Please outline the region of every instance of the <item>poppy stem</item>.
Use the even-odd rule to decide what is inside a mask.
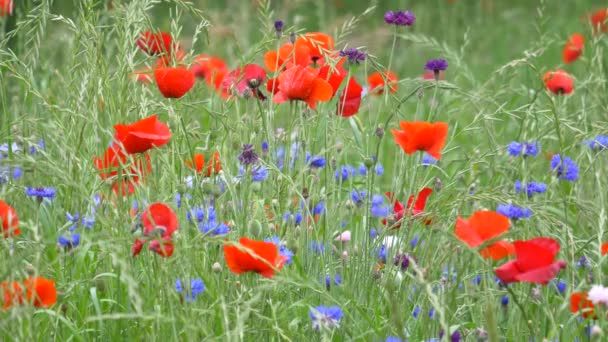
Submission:
[[[505,286],[506,289],[509,293],[513,299],[513,301],[522,313],[524,319],[527,325],[530,332],[531,336],[535,336],[535,334],[531,321],[528,317],[527,313],[518,299],[518,298],[511,288],[507,286]]]

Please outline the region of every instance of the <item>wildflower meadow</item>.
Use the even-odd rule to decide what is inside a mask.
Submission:
[[[608,339],[608,278],[603,274],[608,252],[608,5],[605,1],[497,0],[354,1],[275,0],[0,0],[0,341],[604,341]]]

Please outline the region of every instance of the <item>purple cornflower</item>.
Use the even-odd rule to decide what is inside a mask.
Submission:
[[[514,185],[516,193],[520,193],[523,187],[523,189],[526,193],[528,197],[532,197],[535,193],[539,193],[538,194],[546,192],[547,189],[546,184],[537,182],[530,182],[524,185],[518,180],[517,180]]]
[[[556,172],[558,178],[562,180],[570,181],[572,182],[578,179],[579,168],[577,164],[573,160],[568,157],[562,158],[558,153],[552,157],[551,163],[551,167],[554,172]]]
[[[407,254],[397,254],[394,261],[394,265],[396,266],[400,266],[402,270],[407,270],[408,266],[409,267],[411,256]]]
[[[355,48],[349,48],[351,49],[341,50],[339,53],[340,57],[347,57],[349,63],[358,65],[359,64],[366,59],[366,55],[362,52]]]
[[[384,16],[384,21],[388,24],[399,26],[409,26],[413,25],[416,19],[415,15],[409,11],[396,11],[398,12],[391,11],[387,11]]]
[[[426,62],[425,66],[425,70],[434,71],[432,72],[438,73],[439,71],[443,71],[447,69],[448,65],[447,61],[444,59],[431,59]]]
[[[529,218],[533,212],[527,208],[523,208],[515,205],[509,204],[500,204],[495,211],[509,218],[514,219]]]
[[[284,22],[280,20],[278,20],[274,22],[274,28],[278,39],[279,38],[283,35],[282,34],[284,26]]]
[[[193,302],[199,294],[203,293],[206,288],[204,283],[201,278],[191,280],[189,292],[188,290],[184,291],[184,289],[181,280],[179,279],[176,280],[175,285],[176,291],[179,293],[186,292],[184,296],[186,302]]]
[[[56,192],[55,188],[49,187],[44,188],[46,187],[35,188],[27,187],[26,190],[26,194],[27,196],[36,197],[40,200],[47,198],[51,199],[55,197],[56,193]]]
[[[540,142],[521,142],[523,143],[515,142],[511,142],[508,147],[508,151],[511,156],[519,156],[523,154],[525,156],[535,156],[539,154],[540,148]]]
[[[608,148],[608,136],[603,135],[599,135],[594,139],[589,141],[585,141],[584,144],[588,146],[592,150],[596,151],[600,151],[605,149]]]
[[[318,330],[320,328],[327,329],[331,329],[339,327],[340,320],[343,316],[343,313],[340,307],[336,306],[330,307],[323,306],[319,306],[314,308],[309,311],[309,315],[313,322],[313,329]]]
[[[240,161],[242,165],[246,166],[254,164],[258,162],[259,158],[257,154],[256,154],[254,150],[253,145],[249,144],[245,144],[244,146],[243,144],[243,149],[242,153],[238,156],[238,160]]]
[[[58,238],[58,242],[62,247],[71,248],[78,246],[80,243],[80,235],[78,234],[72,234],[68,237],[61,236]]]

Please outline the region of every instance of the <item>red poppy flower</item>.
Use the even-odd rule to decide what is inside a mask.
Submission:
[[[303,66],[303,67],[307,66],[311,63],[310,50],[308,46],[302,43],[294,45],[291,43],[287,43],[279,48],[278,52],[275,50],[268,51],[264,57],[264,62],[265,66],[269,71],[274,72],[280,71],[284,67],[289,68],[295,65]]]
[[[474,248],[479,246],[488,241],[493,239],[506,232],[510,225],[509,219],[505,215],[490,211],[477,211],[468,219],[457,218],[455,229],[456,236],[470,247]],[[513,244],[503,241],[498,241],[483,249],[480,253],[484,258],[491,258],[495,260],[499,260],[509,255],[513,255],[515,251]]]
[[[100,178],[105,179],[117,176],[120,169],[122,169],[121,175],[129,177],[134,177],[143,176],[151,172],[151,161],[149,155],[146,153],[139,155],[132,156],[133,160],[133,164],[129,166],[129,162],[127,156],[119,146],[113,143],[104,153],[103,157],[94,157],[94,164],[100,173]]]
[[[227,64],[221,59],[217,57],[200,54],[194,58],[190,70],[198,77],[206,80],[209,85],[213,84],[212,80],[215,73],[220,70],[227,70]]]
[[[261,241],[251,240],[247,238],[240,238],[238,245],[224,245],[224,254],[228,268],[234,273],[239,274],[247,272],[255,272],[265,277],[273,277],[275,272],[281,269],[286,260],[286,258],[278,253],[277,247],[274,243]]]
[[[562,57],[565,64],[569,64],[575,61],[581,54],[583,49],[584,43],[584,35],[577,33],[573,33],[570,37],[564,48]]]
[[[414,217],[423,214],[428,197],[432,194],[433,190],[430,188],[423,188],[416,196],[412,195],[408,198],[407,206],[405,206],[399,201],[394,198],[394,194],[390,192],[384,194],[389,198],[391,202],[394,202],[393,214],[391,218],[392,223],[391,225],[391,229],[398,229],[401,225],[401,221],[406,213]],[[386,218],[382,220],[383,225],[387,225],[390,223]],[[429,225],[432,221],[428,219],[424,221],[424,225]]]
[[[13,305],[20,305],[24,303],[23,289],[20,283],[16,281],[10,282],[4,281],[0,283],[0,291],[2,294],[3,303],[2,307],[4,311],[9,308]]]
[[[13,1],[11,0],[0,0],[0,17],[11,15],[13,10]]]
[[[441,150],[445,144],[448,131],[448,127],[447,123],[441,122],[432,123],[424,122],[409,122],[403,121],[399,123],[402,130],[391,129],[393,136],[394,134],[395,143],[401,146],[405,153],[412,154],[418,151],[424,151],[437,160],[441,159]]]
[[[229,94],[233,90],[238,96],[247,96],[247,93],[264,101],[265,97],[258,88],[263,84],[266,79],[266,71],[261,67],[255,64],[249,64],[245,66],[237,68],[226,75],[222,82],[223,91]]]
[[[548,90],[549,90],[555,94],[559,95],[572,93],[574,88],[573,85],[574,82],[571,76],[567,72],[557,69],[553,71],[549,71],[544,75],[543,80]]]
[[[558,242],[550,238],[541,237],[525,241],[519,240],[514,242],[516,259],[509,261],[494,270],[499,279],[505,283],[520,282],[539,283],[545,285],[562,269],[566,268],[567,264],[562,260],[553,261],[561,248]]]
[[[604,32],[608,31],[608,25],[606,25],[606,20],[608,17],[608,9],[606,8],[602,8],[592,13],[589,17],[593,30],[595,33]]]
[[[173,254],[174,250],[174,246],[173,242],[169,239],[162,239],[158,240],[153,240],[151,241],[149,246],[149,250],[154,252],[160,256],[163,257],[171,257]]]
[[[278,87],[279,91],[274,95],[274,103],[281,103],[290,100],[301,100],[307,103],[311,109],[315,109],[317,101],[329,101],[332,96],[333,90],[330,84],[326,81],[318,77],[318,74],[306,68],[299,66],[294,66],[281,73],[278,79]]]
[[[168,55],[164,55],[158,58],[155,65],[154,69],[161,68],[167,68],[173,65],[178,65],[182,67],[186,66],[183,63],[187,54],[187,53],[178,46],[178,47],[174,55],[172,54]]]
[[[146,208],[142,214],[143,233],[147,236],[151,236],[155,233],[160,233],[162,238],[170,238],[174,232],[178,229],[178,220],[176,214],[170,207],[165,204],[157,202],[152,204]]]
[[[34,307],[49,307],[56,303],[57,299],[57,292],[55,286],[55,282],[51,280],[40,277],[32,277],[34,278],[29,278],[24,281],[24,287],[26,291],[26,296],[28,301],[33,303]]]
[[[178,220],[174,211],[168,206],[162,203],[154,203],[145,209],[142,215],[143,235],[147,237],[153,237],[158,234],[160,238],[150,240],[144,239],[136,239],[132,248],[132,256],[137,256],[141,251],[146,242],[150,241],[149,249],[163,257],[169,257],[173,254],[174,246],[171,240],[173,234],[178,228]]]
[[[573,313],[581,312],[583,317],[586,318],[593,317],[594,319],[597,318],[594,313],[594,306],[592,302],[587,298],[587,293],[582,292],[575,292],[571,294],[570,301],[570,311]]]
[[[185,164],[189,167],[195,169],[197,173],[201,174],[205,177],[209,177],[214,174],[218,174],[222,170],[222,166],[220,161],[219,152],[215,151],[206,166],[205,162],[205,158],[203,154],[198,153],[194,155],[193,161],[187,160],[186,159]]]
[[[118,124],[114,126],[116,132],[115,137],[116,141],[122,144],[126,152],[131,154],[144,152],[155,147],[160,147],[166,144],[172,136],[168,126],[162,122],[158,120],[156,114],[149,117],[128,125],[122,124]]]
[[[165,32],[156,32],[146,31],[141,34],[140,38],[136,42],[138,47],[143,51],[149,55],[154,56],[152,55],[166,54],[170,55],[172,50],[173,40],[170,34]]]
[[[151,84],[153,80],[152,73],[153,75],[153,70],[150,68],[144,68],[140,69],[137,69],[133,71],[132,77],[138,82],[145,84]]]
[[[121,179],[117,180],[112,183],[112,192],[118,196],[123,197],[131,195],[135,192],[135,186],[139,184],[139,177],[133,176],[135,177],[130,177],[125,179]]]
[[[0,200],[0,221],[2,225],[2,231],[6,239],[10,236],[16,236],[20,235],[20,231],[18,227],[19,219],[15,210],[4,201]]]
[[[318,32],[310,32],[298,37],[295,42],[296,48],[300,45],[308,47],[309,51],[310,58],[312,61],[314,63],[323,58],[324,55],[329,53],[334,47],[334,41],[332,37],[324,33]]]
[[[338,66],[332,69],[330,65],[326,65],[321,67],[318,74],[318,77],[327,81],[331,86],[333,90],[332,97],[336,94],[340,87],[342,82],[348,74],[342,67]]]
[[[603,256],[607,254],[608,254],[608,243],[603,243],[601,246],[601,255]]]
[[[161,67],[154,70],[154,76],[159,90],[165,98],[180,98],[186,94],[194,85],[195,81],[195,76],[193,72],[184,67],[170,68]]]
[[[337,105],[337,110],[336,115],[344,117],[349,117],[358,113],[360,107],[361,101],[361,97],[363,89],[357,82],[355,78],[351,77],[348,81],[347,85],[341,94],[340,99]]]
[[[398,80],[397,76],[393,73],[389,71],[383,72],[385,73],[375,72],[370,75],[367,80],[369,87],[369,94],[379,95],[384,93],[385,84],[388,80],[388,87],[390,92],[393,93],[397,91],[398,85]]]

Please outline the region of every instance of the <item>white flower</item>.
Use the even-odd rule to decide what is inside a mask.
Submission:
[[[594,305],[601,304],[608,305],[608,288],[606,288],[600,285],[595,285],[589,290],[588,294],[588,298]]]

